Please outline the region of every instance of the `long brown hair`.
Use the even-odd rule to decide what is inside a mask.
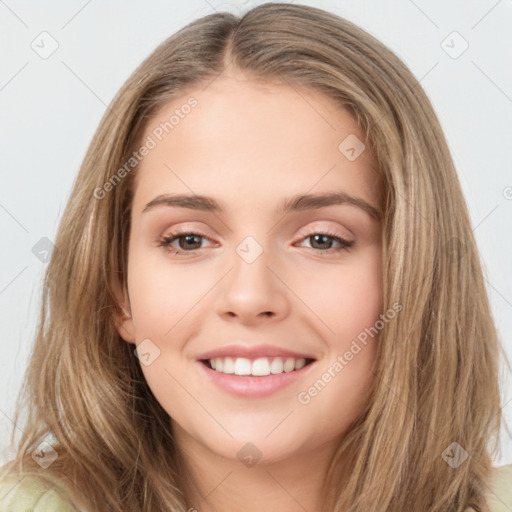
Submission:
[[[335,512],[399,511],[462,512],[467,506],[489,512],[486,500],[501,422],[499,379],[499,356],[507,357],[497,339],[468,212],[445,138],[429,98],[405,64],[378,40],[345,19],[311,6],[267,2],[240,16],[221,12],[197,19],[166,40],[133,72],[107,109],[86,154],[58,230],[55,249],[45,275],[39,326],[14,422],[24,410],[27,416],[15,458],[3,471],[58,477],[86,510],[129,512],[188,511],[183,483],[184,468],[166,412],[151,394],[131,345],[121,340],[112,318],[120,311],[115,297],[116,282],[126,288],[127,248],[135,166],[122,168],[141,144],[144,127],[159,108],[193,87],[206,86],[230,66],[254,80],[319,90],[350,111],[367,136],[366,143],[377,159],[383,184],[383,280],[384,310],[399,302],[403,312],[381,330],[370,401],[346,434],[333,459],[324,484],[336,494]],[[58,458],[44,470],[33,460],[32,453],[50,432]],[[336,481],[334,469],[342,464],[351,467],[344,481]]]

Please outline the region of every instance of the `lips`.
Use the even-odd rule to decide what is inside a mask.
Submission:
[[[309,353],[284,348],[276,344],[258,344],[248,341],[239,341],[202,353],[196,358],[200,374],[222,391],[238,397],[249,399],[264,398],[293,385],[310,373],[318,358]]]
[[[196,360],[203,361],[219,358],[231,357],[236,358],[244,358],[252,360],[265,357],[272,358],[276,357],[312,360],[317,360],[314,356],[308,353],[302,353],[283,348],[273,345],[253,345],[231,344],[204,353],[198,356]]]
[[[227,373],[209,365],[207,360],[200,360],[195,363],[201,375],[205,376],[204,386],[211,382],[218,389],[233,396],[246,399],[258,399],[268,397],[283,390],[289,386],[298,386],[297,382],[303,382],[302,389],[306,385],[304,380],[309,375],[316,364],[312,358],[307,361],[303,358],[299,359],[289,358],[286,363],[295,361],[295,368],[287,367],[274,368],[269,374],[267,366],[263,373],[262,361],[267,358],[256,359],[254,365],[259,363],[259,371],[252,366],[252,374],[247,373],[250,366],[250,360],[246,358],[237,358],[231,371]],[[220,358],[209,359],[217,365],[227,365],[229,360],[232,365],[233,361],[228,355],[224,360]],[[278,357],[273,360],[273,367],[276,360],[282,360]],[[236,367],[241,364],[241,368]],[[227,367],[222,369],[227,370]]]

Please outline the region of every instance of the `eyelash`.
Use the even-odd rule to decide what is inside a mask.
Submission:
[[[213,241],[207,237],[194,232],[180,231],[175,231],[164,237],[158,242],[158,246],[163,247],[166,251],[174,253],[172,255],[181,257],[187,255],[194,255],[199,249],[188,251],[172,249],[170,245],[174,240],[178,240],[179,238],[192,235],[209,240],[211,242]],[[302,238],[301,240],[305,240],[314,236],[317,235],[325,236],[334,240],[340,243],[341,247],[337,248],[323,249],[311,249],[320,254],[337,253],[343,251],[349,251],[354,245],[355,241],[347,241],[333,233],[326,231],[320,231],[318,232],[314,232]]]

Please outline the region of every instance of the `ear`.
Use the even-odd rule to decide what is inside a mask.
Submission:
[[[115,326],[120,336],[127,342],[135,344],[135,332],[133,320],[131,315],[131,311],[127,289],[121,286],[121,284],[117,280],[114,291],[117,303],[121,311],[115,310],[114,314],[114,320]]]

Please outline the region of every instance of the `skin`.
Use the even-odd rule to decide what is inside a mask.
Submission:
[[[298,403],[298,393],[308,389],[351,345],[359,333],[375,323],[382,311],[382,253],[381,222],[356,206],[347,203],[278,216],[275,205],[292,195],[343,190],[380,209],[380,190],[376,163],[368,148],[352,162],[337,147],[351,133],[365,140],[353,117],[326,96],[310,89],[258,84],[238,74],[225,74],[206,87],[190,90],[161,109],[147,126],[144,139],[193,95],[199,103],[142,161],[135,177],[128,264],[128,296],[118,298],[127,315],[115,322],[124,341],[138,345],[148,337],[161,353],[149,366],[140,365],[152,392],[170,417],[177,441],[193,476],[187,490],[190,507],[202,511],[320,511],[320,488],[329,462],[340,440],[364,406],[372,376],[379,335],[374,336],[323,389],[307,404]],[[312,355],[317,359],[304,378],[266,398],[248,399],[233,396],[211,384],[195,359],[202,353],[238,340],[246,340],[246,345],[267,343]],[[202,194],[216,198],[226,209],[222,214],[161,205],[143,213],[145,205],[160,194]],[[157,242],[178,227],[208,238],[174,239],[173,247],[194,254],[177,256]],[[261,245],[263,253],[249,265],[235,250],[249,234]],[[253,443],[263,456],[253,467],[244,466],[236,454],[247,442]],[[341,245],[333,238],[315,240],[312,235],[327,231],[356,244],[348,250],[333,251]]]

